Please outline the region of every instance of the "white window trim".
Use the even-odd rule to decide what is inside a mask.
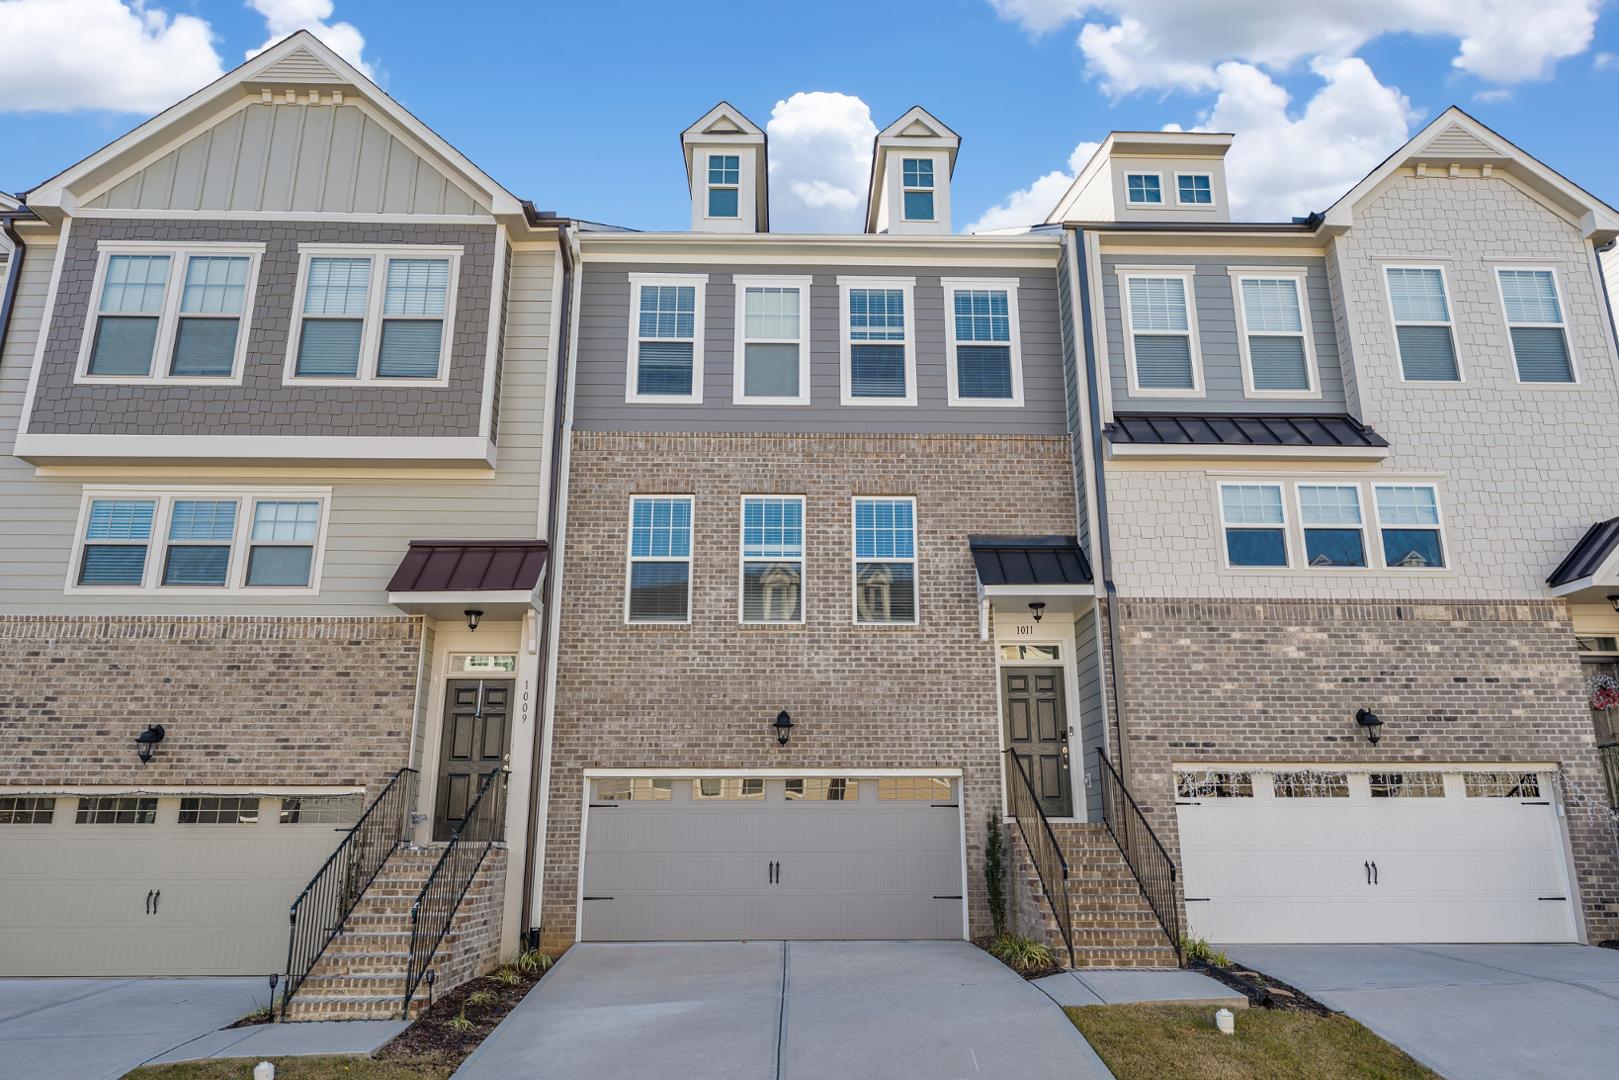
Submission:
[[[1206,396],[1198,324],[1195,285],[1195,268],[1188,266],[1120,266],[1114,268],[1118,279],[1122,329],[1126,358],[1130,396],[1142,398],[1177,398],[1202,397]],[[1183,282],[1187,305],[1189,343],[1193,386],[1189,389],[1173,388],[1144,388],[1140,386],[1137,373],[1135,339],[1129,293],[1129,284],[1132,279],[1177,278]]]
[[[702,208],[704,221],[736,222],[742,220],[741,179],[743,164],[743,155],[734,151],[717,150],[703,152],[703,170],[704,186]],[[736,157],[738,162],[738,182],[734,184],[713,183],[710,179],[709,164],[710,158],[717,157]],[[732,215],[714,215],[710,213],[710,193],[719,190],[733,190],[737,192],[737,213]]]
[[[1024,391],[1018,306],[1018,278],[987,279],[942,278],[941,283],[944,295],[945,334],[947,358],[948,402],[950,406],[1003,408],[1024,406]],[[1007,292],[1008,303],[1011,385],[1012,397],[1003,399],[965,398],[960,396],[957,363],[958,342],[954,309],[954,293],[958,290],[989,290]],[[987,343],[966,342],[969,346]]]
[[[1175,206],[1199,210],[1214,210],[1217,204],[1216,187],[1213,182],[1214,176],[1212,172],[1204,171],[1178,171],[1173,174],[1175,183]],[[1210,201],[1205,203],[1182,201],[1180,194],[1180,181],[1182,177],[1206,177],[1209,181]]]
[[[749,626],[803,626],[807,620],[807,571],[809,534],[806,496],[762,493],[743,494],[739,499],[738,594],[737,610],[739,624]],[[775,558],[751,557],[745,555],[746,531],[745,507],[749,499],[768,499],[782,501],[795,501],[800,505],[801,534],[801,555],[795,560]],[[800,569],[800,617],[796,620],[750,620],[745,617],[745,571],[749,562],[773,562],[797,561]]]
[[[1294,571],[1294,542],[1292,520],[1295,515],[1290,515],[1288,483],[1280,479],[1256,477],[1251,480],[1224,480],[1217,482],[1216,510],[1220,528],[1219,544],[1222,569],[1238,573],[1272,573]],[[1275,487],[1278,491],[1283,519],[1279,524],[1227,523],[1225,515],[1224,490],[1234,487]],[[1284,543],[1284,564],[1276,566],[1239,566],[1231,564],[1227,534],[1228,530],[1269,531],[1280,528]]]
[[[635,493],[630,496],[626,519],[623,618],[625,625],[640,627],[660,627],[689,626],[692,622],[692,610],[695,554],[697,546],[695,498],[692,494],[669,494]],[[681,620],[631,620],[631,590],[633,567],[637,562],[684,563],[688,566],[687,582],[686,617]],[[633,555],[634,525],[634,511],[637,500],[683,500],[690,508],[691,535],[688,555],[684,557],[666,556],[649,556],[637,557]]]
[[[1309,311],[1308,270],[1301,267],[1230,267],[1228,271],[1232,285],[1245,398],[1302,400],[1322,398],[1321,382],[1312,324]],[[1294,334],[1269,331],[1252,331],[1248,328],[1242,283],[1247,280],[1289,280],[1294,282],[1299,306],[1306,372],[1309,385],[1305,390],[1260,390],[1255,384],[1249,339],[1250,335],[1293,338]]]
[[[921,612],[920,537],[921,533],[916,497],[910,496],[868,494],[852,496],[850,503],[850,552],[851,620],[853,625],[860,627],[898,627],[919,625]],[[858,566],[861,561],[907,563],[913,567],[913,619],[908,621],[864,622],[860,620]],[[893,557],[861,559],[858,554],[857,535],[857,507],[861,501],[909,502],[912,511],[913,555],[908,558]]]
[[[840,366],[841,404],[846,406],[879,407],[913,406],[917,405],[914,277],[869,277],[839,276]],[[850,319],[849,305],[851,289],[897,289],[903,292],[905,339],[903,343],[906,395],[902,397],[857,397],[852,394]],[[862,344],[884,344],[879,342]]]
[[[1497,295],[1506,336],[1507,354],[1511,360],[1515,380],[1519,386],[1534,389],[1565,390],[1578,387],[1581,381],[1568,315],[1568,306],[1557,268],[1549,265],[1496,264],[1491,267],[1497,289]],[[1535,328],[1556,328],[1562,330],[1569,361],[1571,379],[1566,382],[1527,381],[1523,379],[1511,337],[1511,330],[1516,327]],[[1501,277],[1503,271],[1543,272],[1550,274],[1557,302],[1564,319],[1560,323],[1512,322],[1508,314]]]
[[[1123,191],[1126,207],[1163,209],[1169,207],[1170,203],[1164,186],[1164,173],[1160,172],[1137,170],[1128,170],[1123,172]],[[1130,178],[1137,177],[1155,177],[1158,182],[1159,200],[1155,202],[1134,200],[1130,196]]]
[[[1368,483],[1370,497],[1370,511],[1374,530],[1377,568],[1398,575],[1429,575],[1450,573],[1453,569],[1453,550],[1448,539],[1444,508],[1438,484],[1431,481],[1388,479]],[[1433,493],[1437,523],[1432,526],[1408,526],[1412,528],[1431,529],[1437,532],[1444,566],[1423,568],[1391,567],[1386,563],[1382,533],[1384,527],[1377,498],[1379,488],[1416,487],[1426,488]],[[1389,527],[1398,528],[1403,526],[1395,525]]]
[[[1450,287],[1447,268],[1442,263],[1421,263],[1385,262],[1379,268],[1391,331],[1390,345],[1398,382],[1405,386],[1416,388],[1444,388],[1464,385],[1468,380],[1461,341],[1457,331],[1454,293]],[[1407,379],[1398,341],[1398,328],[1403,325],[1414,326],[1444,326],[1449,328],[1457,371],[1456,380]],[[1393,269],[1412,270],[1435,270],[1439,272],[1447,310],[1450,316],[1449,321],[1398,320],[1395,316],[1388,271]]]
[[[443,388],[449,385],[458,294],[459,270],[463,248],[459,245],[410,246],[378,245],[307,244],[299,246],[299,264],[283,376],[283,386],[398,386]],[[436,379],[378,377],[386,281],[387,263],[390,258],[449,259],[449,277],[442,326],[439,373]],[[315,257],[369,258],[371,263],[366,312],[363,316],[362,336],[356,377],[297,376],[296,367],[304,315],[305,298],[311,261]]]
[[[314,595],[319,593],[330,513],[331,487],[276,488],[272,487],[136,487],[88,485],[83,488],[64,590],[66,594],[177,597],[227,594],[249,596]],[[154,500],[153,524],[141,584],[124,586],[77,584],[91,506],[95,500]],[[227,580],[224,586],[161,585],[169,544],[168,537],[173,506],[177,500],[236,501],[237,509]],[[250,538],[255,504],[259,501],[314,501],[319,503],[319,524],[313,544],[309,585],[300,587],[245,585],[247,561],[253,543]]]
[[[784,406],[810,405],[811,401],[811,351],[811,295],[813,278],[809,276],[735,276],[735,323],[733,365],[733,404]],[[797,339],[757,339],[751,343],[782,344],[797,344],[799,351],[799,393],[795,396],[748,396],[745,392],[745,347],[750,341],[746,334],[746,293],[749,288],[795,288],[799,290],[799,335]]]
[[[75,383],[97,385],[241,385],[259,272],[265,245],[258,243],[108,241],[98,244],[96,265],[74,379]],[[230,376],[173,376],[168,373],[178,329],[186,265],[191,256],[225,256],[248,257],[249,264]],[[170,262],[151,365],[146,375],[96,375],[89,372],[105,279],[111,255],[168,255]]]
[[[625,402],[636,404],[701,404],[703,399],[704,350],[707,274],[631,273],[627,275],[630,286]],[[695,294],[692,365],[692,393],[687,395],[642,394],[638,392],[638,373],[640,306],[642,288],[647,285],[695,287]],[[680,341],[678,338],[648,338],[657,341]]]
[[[899,217],[902,222],[913,223],[934,223],[938,221],[938,189],[937,185],[938,163],[931,155],[900,155],[900,194]],[[934,184],[927,186],[918,186],[906,185],[904,177],[904,165],[907,160],[929,162],[933,167]],[[911,217],[907,214],[905,196],[909,193],[930,193],[933,197],[933,215],[926,218]]]
[[[1370,517],[1366,503],[1368,493],[1365,484],[1356,480],[1301,479],[1285,482],[1291,492],[1284,492],[1284,507],[1290,499],[1294,509],[1297,526],[1300,569],[1315,575],[1331,572],[1347,572],[1360,573],[1374,568],[1378,557],[1374,552],[1370,537],[1369,525]],[[1311,525],[1305,522],[1299,488],[1306,487],[1335,487],[1350,488],[1355,490],[1360,519],[1359,525],[1335,524]],[[1356,567],[1348,566],[1317,567],[1310,564],[1306,534],[1310,529],[1325,529],[1342,530],[1354,527],[1360,532],[1365,565]]]

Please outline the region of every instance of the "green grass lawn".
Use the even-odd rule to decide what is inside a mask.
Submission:
[[[445,1080],[454,1070],[455,1064],[434,1065],[423,1063],[405,1063],[359,1057],[333,1057],[270,1058],[276,1066],[276,1080]],[[249,1080],[259,1059],[224,1059],[190,1063],[142,1067],[128,1074],[124,1080]]]
[[[1282,1080],[1439,1080],[1438,1076],[1346,1015],[1323,1016],[1308,1013],[1256,1008],[1236,1011],[1236,1034],[1224,1036],[1214,1027],[1213,1008],[1203,1006],[1115,1005],[1071,1008],[1065,1011],[1118,1080]]]

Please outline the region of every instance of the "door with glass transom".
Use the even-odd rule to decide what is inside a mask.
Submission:
[[[460,826],[473,799],[488,775],[506,766],[510,744],[510,707],[513,685],[512,680],[459,679],[446,682],[444,723],[436,790],[433,835],[436,841],[448,840]]]
[[[1036,795],[1047,817],[1067,818],[1073,816],[1073,807],[1063,673],[1060,667],[1006,667],[1001,669],[1006,744],[1032,781]],[[1021,782],[1013,775],[1007,777],[1008,784]]]

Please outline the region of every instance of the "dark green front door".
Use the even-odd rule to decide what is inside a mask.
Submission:
[[[1048,817],[1071,817],[1073,812],[1069,765],[1068,738],[1062,668],[1009,667],[1002,669],[1007,744],[1028,773],[1043,810]],[[1022,782],[1015,776],[1007,776],[1008,783]]]
[[[448,840],[459,826],[472,799],[485,779],[493,772],[506,766],[510,740],[510,706],[513,684],[510,680],[449,680],[446,688],[444,721],[433,834],[435,840]]]

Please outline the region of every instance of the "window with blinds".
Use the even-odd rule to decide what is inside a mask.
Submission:
[[[943,283],[949,307],[949,388],[951,405],[1020,404],[1023,390],[1016,327],[1016,282],[961,282],[947,280]]]
[[[738,319],[736,347],[737,358],[733,396],[734,403],[790,405],[810,403],[808,302],[811,286],[810,278],[735,278]]]
[[[1200,385],[1194,353],[1194,322],[1190,309],[1192,275],[1160,276],[1125,274],[1122,279],[1127,317],[1125,323],[1134,391],[1154,392],[1198,392]]]
[[[685,623],[690,621],[690,602],[693,500],[691,496],[636,496],[631,501],[629,548],[629,567],[626,602],[626,621],[632,623]]]
[[[1452,320],[1443,270],[1436,267],[1391,267],[1385,270],[1402,376],[1407,381],[1440,382],[1461,381]]]
[[[1249,391],[1261,394],[1307,394],[1313,392],[1312,357],[1303,305],[1303,278],[1294,276],[1239,276],[1237,280],[1242,326],[1244,354],[1248,364]]]
[[[632,322],[630,373],[626,401],[633,402],[657,401],[697,403],[702,399],[702,341],[704,277],[673,275],[631,275],[632,295]]]
[[[1519,381],[1527,383],[1572,383],[1575,378],[1562,306],[1555,274],[1550,269],[1498,268],[1497,279]]]
[[[914,389],[910,384],[910,352],[908,306],[910,289],[906,287],[879,287],[857,286],[846,289],[844,320],[846,336],[845,351],[847,356],[846,397],[855,401],[904,402],[912,398]]]
[[[805,499],[801,496],[746,496],[742,504],[741,566],[741,622],[746,623],[800,623],[804,621],[803,598],[803,580],[805,556],[804,515]]]
[[[865,624],[914,624],[918,622],[916,570],[917,562],[915,503],[913,498],[861,498],[854,499],[854,568],[855,622]]]
[[[456,248],[360,248],[343,246],[306,249],[289,374],[294,379],[327,382],[411,382],[444,384],[447,378],[449,330],[452,323],[460,251]]]
[[[1285,568],[1289,564],[1286,537],[1286,519],[1281,484],[1220,484],[1220,502],[1225,541],[1227,565],[1232,568]]]

